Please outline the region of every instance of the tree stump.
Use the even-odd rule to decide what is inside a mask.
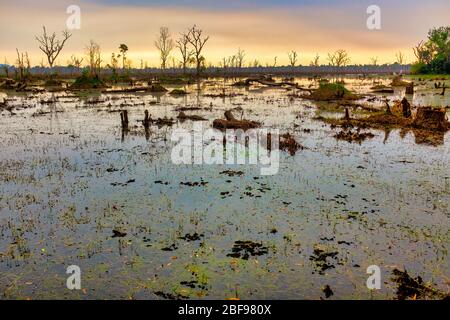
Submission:
[[[345,111],[345,120],[350,120],[349,110],[346,106]]]
[[[403,116],[407,118],[411,116],[411,107],[409,103],[406,98],[404,98],[401,100],[402,110]]]
[[[406,90],[405,93],[408,94],[414,94],[414,82],[411,82],[410,84],[406,86]]]
[[[145,112],[144,119],[142,123],[143,123],[144,128],[149,128],[151,121],[151,117],[150,119],[148,110],[145,110]]]
[[[129,123],[128,118],[128,114],[127,110],[122,110],[120,114],[121,118],[121,123],[122,129],[123,129],[127,130],[128,128]]]

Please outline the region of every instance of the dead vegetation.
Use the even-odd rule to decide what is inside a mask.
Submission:
[[[279,136],[279,149],[288,152],[291,156],[295,155],[298,150],[302,150],[305,148],[300,144],[298,143],[293,136],[289,133],[286,133]]]
[[[360,132],[360,128],[356,128],[353,132],[351,129],[345,129],[341,131],[334,135],[335,138],[339,140],[343,140],[351,143],[352,142],[356,142],[360,144],[365,140],[371,138],[375,136],[373,133],[369,132]]]
[[[395,268],[392,273],[395,276],[391,279],[398,284],[396,295],[398,300],[404,300],[409,299],[413,300],[424,299],[443,299],[447,300],[450,299],[450,295],[443,292],[439,290],[434,288],[430,283],[424,283],[423,279],[419,275],[415,278],[411,277],[406,270],[402,271]]]
[[[348,115],[340,119],[319,117],[315,118],[330,124],[332,128],[339,126],[345,129],[357,128],[357,130],[364,129],[378,129],[388,132],[392,129],[401,129],[401,135],[405,135],[408,131],[412,131],[415,137],[415,142],[419,144],[425,144],[434,146],[443,144],[444,140],[444,135],[450,127],[450,123],[446,119],[446,111],[444,108],[422,107],[418,107],[414,115],[411,111],[411,107],[405,98],[395,103],[392,109],[386,101],[387,108],[385,112],[381,113],[373,114],[367,117],[359,118],[352,118]],[[342,140],[360,142],[372,136],[365,134],[361,135],[359,132],[343,131],[335,135],[335,137]]]

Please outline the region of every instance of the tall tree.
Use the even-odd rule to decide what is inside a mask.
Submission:
[[[333,66],[338,67],[342,67],[346,65],[350,62],[350,58],[346,50],[340,49],[339,49],[332,53],[328,53],[328,60],[330,65]]]
[[[315,57],[313,59],[310,63],[310,66],[315,67],[319,67],[319,61],[320,57],[319,54],[316,53]]]
[[[88,60],[89,70],[91,76],[98,76],[101,66],[102,60],[101,55],[101,51],[100,47],[97,43],[92,40],[91,40],[89,44],[86,47],[86,55]]]
[[[371,57],[370,60],[371,65],[376,66],[378,63],[378,57],[374,56],[376,57]]]
[[[237,66],[240,70],[241,69],[244,63],[245,55],[245,51],[240,48],[238,48],[238,51],[236,55],[236,60]]]
[[[52,33],[51,35],[47,34],[45,26],[43,26],[43,34],[35,37],[39,43],[39,47],[42,52],[47,56],[48,63],[50,68],[53,68],[54,63],[56,59],[62,50],[66,42],[72,35],[66,30],[62,32],[63,37],[62,40],[56,39],[56,33]]]
[[[178,39],[176,41],[176,46],[179,50],[181,54],[182,58],[182,63],[183,73],[186,73],[186,69],[188,64],[189,64],[194,53],[193,51],[189,49],[188,44],[189,46],[189,38],[188,34],[182,33]]]
[[[402,52],[400,50],[399,52],[395,54],[396,60],[397,63],[401,65],[404,63],[404,56]]]
[[[298,57],[298,55],[296,51],[294,50],[290,51],[292,52],[288,52],[288,56],[290,65],[291,67],[295,67],[297,63]]]
[[[171,37],[170,30],[166,27],[161,27],[160,30],[158,39],[154,42],[155,47],[160,51],[161,66],[162,70],[166,68],[166,64],[171,51],[173,50],[174,46],[174,42]]]
[[[197,76],[200,75],[201,67],[203,60],[204,62],[204,57],[202,57],[201,53],[204,47],[204,46],[209,39],[209,36],[204,36],[203,34],[203,30],[197,28],[195,24],[191,29],[189,29],[188,35],[189,43],[193,46],[194,50],[194,56],[196,64],[196,70]]]
[[[122,69],[126,69],[125,68],[126,52],[128,51],[128,46],[125,44],[120,44],[119,48],[120,54],[121,52],[122,62]]]

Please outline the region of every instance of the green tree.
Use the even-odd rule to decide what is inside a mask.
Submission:
[[[413,64],[411,72],[416,73],[450,73],[450,27],[439,27],[431,29],[428,33],[428,38],[426,42],[421,41],[418,45],[413,48],[417,61],[417,62]]]

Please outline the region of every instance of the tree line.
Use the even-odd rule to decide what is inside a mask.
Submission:
[[[181,68],[185,74],[188,67],[194,67],[198,76],[206,66],[206,60],[203,54],[204,48],[210,38],[209,35],[205,35],[203,30],[194,25],[174,39],[168,27],[161,27],[154,44],[159,53],[160,61],[160,68],[164,70],[169,67],[174,68]],[[429,30],[427,42],[421,41],[413,49],[417,60],[412,67],[412,73],[450,73],[450,27],[440,27]],[[106,68],[111,70],[114,78],[119,75],[119,69],[126,70],[131,69],[133,62],[127,56],[129,49],[127,45],[123,43],[119,45],[117,53],[112,53],[108,61],[103,60],[101,49],[99,44],[92,40],[85,47],[85,57],[78,57],[73,54],[67,63],[68,68],[81,68],[84,62],[88,69],[91,76],[98,76],[101,69]],[[44,26],[41,34],[35,36],[39,48],[45,55],[48,67],[52,70],[58,57],[63,49],[66,43],[73,36],[67,31],[63,31],[61,37],[57,37],[56,33],[49,34]],[[218,66],[225,70],[229,68],[240,69],[246,66],[255,68],[264,67],[257,59],[246,62],[246,51],[238,47],[236,54],[221,59]],[[349,65],[351,61],[349,53],[343,49],[339,49],[326,55],[326,64],[321,64],[319,53],[310,61],[309,66],[314,67],[325,65],[339,68]],[[30,60],[27,52],[20,52],[16,48],[17,56],[15,67],[16,76],[22,78],[29,74],[30,67]],[[296,50],[292,50],[287,53],[290,68],[300,66],[299,61],[300,54]],[[398,51],[395,55],[395,63],[403,65],[405,61],[404,54]],[[265,67],[277,67],[278,57],[274,56],[273,63],[266,63]],[[370,57],[370,65],[378,66],[378,57]],[[182,59],[178,61],[171,55],[175,49]],[[149,65],[141,59],[140,64],[140,69],[147,69]],[[9,77],[6,57],[3,67],[5,74]],[[42,59],[40,66],[46,67]]]

